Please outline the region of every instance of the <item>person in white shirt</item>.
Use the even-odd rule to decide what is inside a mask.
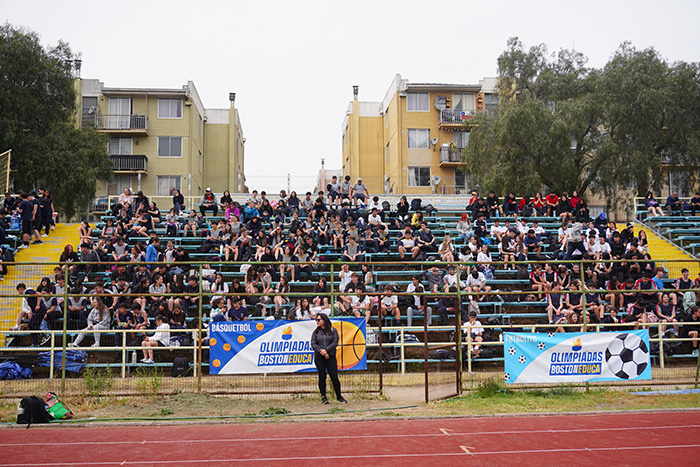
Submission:
[[[488,245],[482,245],[476,257],[476,261],[480,263],[491,263],[493,260],[488,250]],[[484,276],[491,280],[495,271],[495,267],[490,264],[481,264],[482,271],[484,271]]]
[[[483,342],[483,335],[484,329],[481,323],[476,318],[478,314],[474,311],[469,311],[469,321],[463,325],[463,331],[465,336],[465,340],[470,344],[476,343],[473,347],[471,352],[476,357],[478,357],[480,352],[480,347],[479,343]]]
[[[427,324],[430,326],[432,322],[432,307],[427,307],[427,312],[425,307],[422,303],[422,296],[418,295],[413,295],[414,305],[407,307],[407,320],[408,326],[412,326],[412,321],[413,315],[426,315]],[[421,293],[425,291],[424,287],[420,282],[420,277],[416,275],[412,279],[412,283],[407,286],[406,293]]]
[[[362,317],[363,313],[367,324],[369,321],[371,313],[373,298],[368,295],[362,295],[359,294],[351,296],[351,303],[352,311],[355,317],[358,318]]]
[[[523,218],[518,224],[518,229],[521,235],[526,236],[530,229],[525,219]]]
[[[476,294],[483,292],[487,293],[491,291],[491,287],[486,284],[486,280],[484,274],[478,271],[475,266],[472,270],[471,274],[467,277],[465,291],[470,292]],[[485,295],[481,295],[477,300],[482,301]],[[474,300],[472,296],[470,296],[470,300]]]
[[[447,273],[443,277],[444,287],[444,291],[446,294],[449,290],[450,286],[454,285],[459,286],[458,282],[459,282],[458,276],[456,275],[454,266],[450,265],[448,268]]]
[[[381,316],[391,315],[395,316],[396,320],[400,325],[400,310],[398,306],[398,299],[396,295],[393,295],[393,288],[389,285],[385,285],[385,292],[380,303]]]
[[[157,315],[155,319],[156,327],[156,331],[153,336],[145,338],[142,343],[142,349],[144,357],[141,361],[143,363],[150,364],[154,364],[153,355],[153,349],[156,347],[168,347],[170,343],[170,327],[166,319],[163,315]]]
[[[609,256],[611,252],[611,248],[609,243],[607,242],[605,237],[601,236],[600,235],[598,239],[599,245],[599,253],[600,257],[602,257],[607,253]]]
[[[351,281],[352,273],[349,268],[349,264],[343,264],[339,273],[340,280],[339,289],[341,292],[344,291],[347,286]]]
[[[561,251],[566,251],[570,232],[571,229],[568,222],[563,222],[561,226],[558,230],[558,242],[561,246]]]
[[[584,245],[588,256],[593,259],[598,260],[600,259],[600,243],[596,239],[595,235],[587,236],[587,240]]]
[[[496,238],[499,243],[502,239],[502,235],[507,231],[507,227],[503,226],[500,225],[500,221],[497,219],[495,219],[492,226],[490,230],[491,234],[491,238],[492,237]]]

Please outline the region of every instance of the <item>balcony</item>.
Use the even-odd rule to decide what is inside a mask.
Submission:
[[[440,148],[440,160],[439,167],[457,167],[463,164],[462,158],[462,154],[463,148],[453,147],[447,146],[449,145],[445,145]]]
[[[440,128],[452,128],[454,129],[461,128],[465,122],[468,122],[476,115],[484,112],[484,110],[471,110],[473,111],[450,109],[444,109],[440,111]]]
[[[148,118],[144,115],[96,115],[91,118],[83,118],[83,125],[86,127],[92,127],[99,131],[104,132],[117,134],[140,135],[148,135]]]
[[[118,173],[129,174],[147,173],[147,166],[148,158],[144,155],[109,155],[113,162],[113,170]]]

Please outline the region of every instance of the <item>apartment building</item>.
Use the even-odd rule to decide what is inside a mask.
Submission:
[[[200,196],[208,186],[219,193],[227,189],[232,192],[243,192],[245,185],[245,140],[233,92],[229,96],[229,109],[205,109],[195,86],[191,80],[179,89],[143,88],[107,88],[100,80],[76,78],[79,103],[79,122],[84,127],[91,127],[109,136],[109,154],[114,164],[114,176],[112,181],[99,184],[96,196],[117,195],[127,187],[135,191],[141,190],[149,197],[169,197],[174,189],[178,189],[186,196]]]
[[[359,88],[354,86],[354,99],[349,105],[342,125],[342,176],[348,175],[354,180],[361,176],[371,193],[459,194],[468,189],[466,176],[460,171],[462,150],[466,146],[469,136],[469,121],[476,113],[494,111],[499,103],[496,88],[496,78],[486,78],[477,84],[411,83],[397,74],[389,87],[382,101],[364,102],[358,100]]]

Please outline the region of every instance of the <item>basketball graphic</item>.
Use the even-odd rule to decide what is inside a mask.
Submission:
[[[216,359],[212,361],[212,366],[216,368],[219,368],[221,364],[220,360]]]
[[[335,321],[332,326],[338,331],[339,337],[339,343],[337,349],[336,357],[338,362],[338,369],[344,370],[352,368],[360,362],[365,355],[366,347],[365,337],[359,327],[352,323],[347,321]]]
[[[244,335],[239,335],[237,338],[237,340],[239,344],[243,344],[245,341],[246,340]]]
[[[223,350],[227,352],[231,350],[231,345],[229,343],[225,343],[223,346]]]
[[[264,324],[260,322],[256,324],[256,330],[261,331],[264,329]]]
[[[212,337],[209,342],[210,347],[213,347],[217,345],[217,341],[216,339]]]

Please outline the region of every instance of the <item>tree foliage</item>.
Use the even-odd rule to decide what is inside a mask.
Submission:
[[[43,185],[51,190],[57,209],[69,218],[86,207],[95,194],[97,179],[110,179],[112,166],[107,152],[106,137],[91,130],[77,129],[73,120],[77,104],[71,68],[72,61],[77,58],[66,43],[60,41],[56,46],[45,48],[41,45],[39,36],[35,33],[6,23],[0,27],[0,152],[12,148],[12,177],[15,190],[30,190]]]
[[[494,115],[482,115],[472,122],[470,140],[464,156],[467,172],[486,190],[532,193],[546,186],[557,191],[593,191],[609,193],[616,187],[634,186],[641,193],[650,187],[658,189],[661,182],[661,163],[692,168],[700,162],[700,82],[697,63],[667,64],[654,49],[638,51],[628,43],[623,43],[603,69],[587,67],[587,58],[577,51],[563,50],[550,55],[545,45],[539,45],[526,49],[517,38],[511,38],[498,60],[499,74],[499,112]]]

